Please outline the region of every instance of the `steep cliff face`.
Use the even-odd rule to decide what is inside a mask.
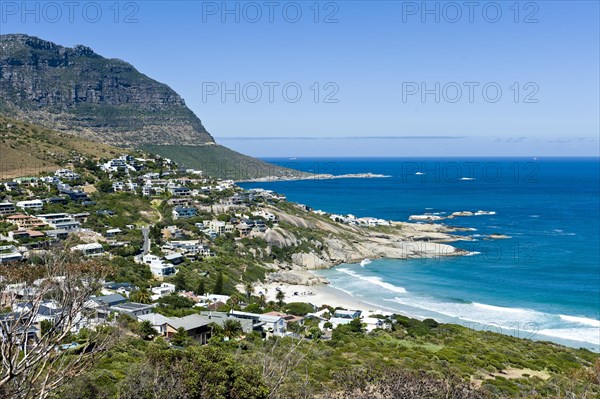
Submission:
[[[38,38],[20,34],[0,35],[0,112],[56,129],[69,131],[85,137],[110,144],[137,146],[144,144],[175,144],[196,145],[211,144],[215,141],[178,94],[166,85],[149,78],[124,61],[104,58],[85,46],[66,48]]]

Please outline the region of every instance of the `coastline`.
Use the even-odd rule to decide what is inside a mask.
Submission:
[[[326,305],[354,310],[360,310],[363,316],[370,317],[377,314],[382,315],[390,315],[396,313],[392,309],[388,309],[371,305],[360,300],[355,297],[340,290],[323,283],[311,285],[294,284],[290,284],[278,282],[264,282],[254,286],[254,293],[257,295],[264,294],[268,301],[277,301],[276,296],[278,290],[284,292],[286,302],[296,302],[309,303],[318,307]]]
[[[329,174],[307,174],[306,175],[294,176],[268,176],[259,178],[234,181],[237,183],[276,182],[294,181],[311,180],[324,180],[343,179],[382,178],[390,178],[390,175],[367,173],[361,173],[337,175]]]
[[[318,308],[326,305],[338,308],[361,311],[361,316],[366,323],[376,315],[390,316],[396,314],[420,320],[433,317],[438,323],[460,325],[475,330],[497,332],[504,335],[537,341],[548,341],[571,348],[584,348],[600,354],[600,342],[596,343],[590,342],[584,339],[568,339],[560,330],[540,328],[533,331],[500,328],[497,323],[476,322],[453,317],[446,318],[423,316],[395,309],[369,303],[356,296],[347,293],[341,289],[332,287],[326,280],[310,271],[299,271],[313,277],[314,284],[293,284],[277,281],[262,282],[254,286],[254,295],[264,294],[267,300],[277,302],[276,296],[278,291],[284,292],[285,296],[284,301],[288,303],[295,302],[310,303]],[[244,287],[240,285],[236,287],[240,292],[244,292]]]

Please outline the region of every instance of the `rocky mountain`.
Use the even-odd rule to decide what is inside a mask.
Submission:
[[[153,80],[139,72],[131,65],[121,60],[104,58],[88,47],[80,46],[66,48],[38,38],[20,34],[0,35],[0,112],[60,130],[68,130],[105,143],[121,145],[158,144],[189,144],[193,145],[213,143],[213,139],[179,95],[166,85]]]
[[[34,37],[22,34],[0,35],[0,114],[106,144],[138,148],[151,145],[154,152],[193,167],[198,166],[197,159],[209,157],[218,158],[222,167],[212,168],[211,173],[218,177],[226,177],[220,171],[235,171],[239,180],[269,176],[297,176],[301,173],[269,164],[238,153],[216,144],[199,119],[186,105],[183,99],[167,85],[156,81],[141,73],[130,64],[121,60],[104,58],[89,48],[81,45],[68,48]],[[185,150],[178,151],[177,146],[181,146]],[[185,159],[179,159],[182,153]]]

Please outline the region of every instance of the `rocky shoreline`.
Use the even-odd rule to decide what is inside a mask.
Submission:
[[[304,173],[306,174],[295,176],[270,176],[252,179],[235,181],[236,183],[251,182],[276,182],[289,181],[312,180],[328,180],[339,179],[362,178],[387,178],[392,177],[388,175],[369,173],[345,174],[341,175],[325,174],[316,174]]]
[[[297,233],[291,231],[319,231],[322,236],[320,241],[311,243],[319,249],[306,252],[298,252],[291,255],[291,261],[275,263],[271,274],[267,275],[267,281],[298,285],[310,285],[326,283],[327,282],[313,274],[309,270],[326,269],[345,263],[359,263],[366,259],[379,259],[383,258],[400,259],[431,258],[468,255],[469,252],[447,244],[471,239],[454,233],[468,229],[447,226],[439,224],[424,224],[400,222],[393,222],[384,228],[367,228],[342,224],[307,213],[305,218],[274,207],[268,210],[276,214],[281,223],[292,228],[286,229],[277,226],[266,233],[265,238],[269,246],[286,247],[300,246],[304,239]]]

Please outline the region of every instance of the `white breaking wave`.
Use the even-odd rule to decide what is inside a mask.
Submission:
[[[600,320],[597,320],[589,318],[572,316],[564,315],[559,315],[561,319],[565,321],[570,322],[586,325],[598,328],[600,328]]]
[[[364,260],[360,262],[360,266],[363,267],[364,267],[369,264],[373,262],[369,259],[364,259]]]
[[[406,289],[402,287],[398,287],[391,284],[383,281],[381,278],[373,276],[363,276],[356,273],[348,269],[344,268],[337,268],[336,270],[338,271],[359,279],[381,287],[390,291],[398,293],[406,293]]]
[[[540,329],[537,333],[541,335],[558,338],[575,341],[582,342],[586,342],[594,344],[597,346],[600,346],[600,330],[597,328],[556,328],[554,329]]]
[[[600,347],[600,321],[588,318],[545,313],[529,309],[504,307],[480,303],[438,302],[431,298],[414,298],[396,297],[392,299],[383,299],[389,302],[394,302],[404,305],[429,311],[468,322],[466,326],[517,336],[524,338],[543,339],[543,336],[593,344]],[[589,327],[570,328],[564,327],[564,322],[575,323],[588,326]]]
[[[516,313],[525,314],[523,313],[532,312],[537,313],[537,312],[530,310],[519,308],[514,308],[504,307],[473,302],[472,305],[478,308],[484,309],[486,310],[499,312]]]

